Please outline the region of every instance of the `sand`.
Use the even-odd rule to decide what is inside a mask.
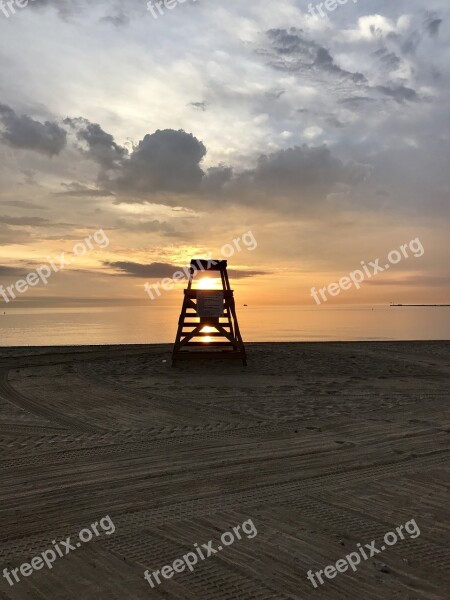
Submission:
[[[109,514],[116,528],[112,535],[102,534],[54,562],[52,569],[42,568],[12,585],[0,577],[0,599],[111,600],[160,598],[189,600],[276,599],[450,599],[450,466],[449,343],[443,342],[380,343],[248,344],[249,367],[237,362],[182,363],[173,370],[170,365],[170,345],[68,348],[0,348],[0,570],[16,568],[52,546],[52,540],[76,539],[79,530]],[[258,535],[238,540],[196,565],[193,574],[186,570],[151,588],[144,578],[144,570],[156,571],[191,551],[194,543],[218,542],[222,533],[251,518]],[[321,570],[375,539],[379,548],[385,534],[415,518],[421,536],[402,540],[352,569],[313,587],[305,573]]]

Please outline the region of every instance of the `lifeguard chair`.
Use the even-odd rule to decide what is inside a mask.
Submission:
[[[236,314],[234,296],[228,277],[226,260],[214,260],[194,259],[190,262],[188,285],[184,292],[184,298],[177,331],[172,357],[172,366],[176,365],[176,360],[202,358],[236,358],[241,360],[246,367],[246,352],[240,332]],[[194,277],[205,274],[218,273],[222,284],[222,289],[193,289]]]

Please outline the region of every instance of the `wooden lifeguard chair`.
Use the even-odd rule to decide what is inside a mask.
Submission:
[[[215,260],[193,259],[190,263],[188,285],[184,292],[184,298],[177,331],[172,357],[172,367],[181,359],[210,358],[240,358],[246,367],[246,352],[240,332],[236,314],[234,296],[228,277],[226,260]],[[193,289],[194,276],[212,272],[220,273],[222,289]]]

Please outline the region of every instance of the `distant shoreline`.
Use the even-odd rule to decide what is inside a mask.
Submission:
[[[450,307],[450,304],[390,304],[390,307]]]

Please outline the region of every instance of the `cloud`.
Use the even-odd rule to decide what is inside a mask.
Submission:
[[[258,276],[267,275],[271,273],[266,271],[250,270],[243,270],[229,269],[228,272],[230,279],[241,279]]]
[[[131,277],[148,278],[172,278],[174,273],[182,268],[182,267],[166,263],[156,263],[144,264],[127,261],[118,261],[114,262],[103,263],[107,266],[120,271],[122,275]],[[239,279],[268,274],[264,271],[250,270],[233,270],[229,272],[229,276],[235,279]]]
[[[23,276],[27,272],[22,268],[0,265],[0,277],[15,277],[19,278]]]
[[[158,130],[152,134],[147,134],[138,144],[128,159],[122,161],[121,172],[117,178],[111,182],[117,189],[127,193],[149,194],[155,192],[166,192],[187,193],[197,190],[202,180],[204,173],[199,164],[207,153],[204,144],[191,134],[181,130],[166,129]]]
[[[291,73],[320,72],[339,78],[346,78],[355,83],[363,83],[367,80],[361,72],[351,72],[340,67],[336,64],[328,49],[307,37],[303,30],[294,27],[289,29],[269,29],[266,34],[271,46],[260,53],[269,56],[271,66],[277,69]]]
[[[361,183],[368,175],[368,166],[352,162],[345,162],[334,156],[328,146],[295,146],[257,157],[255,167],[238,171],[229,166],[220,164],[203,171],[200,164],[206,153],[206,147],[193,134],[172,130],[159,130],[152,134],[147,134],[128,158],[124,158],[115,178],[104,182],[109,188],[117,190],[118,202],[135,202],[151,198],[155,204],[181,205],[197,207],[210,207],[224,199],[230,204],[269,208],[272,204],[277,210],[283,210],[282,206],[274,202],[275,198],[291,198],[288,207],[297,210],[322,204],[336,185],[352,186]],[[135,229],[141,227],[143,232],[161,230],[161,224],[156,221],[131,225]],[[69,195],[77,195],[77,189],[89,196],[89,191],[80,189],[78,185]],[[170,196],[159,196],[158,192],[173,192]],[[342,123],[335,119],[333,127],[342,127]],[[177,234],[166,229],[165,234]],[[104,195],[99,190],[96,195]]]
[[[48,208],[43,206],[36,205],[30,202],[26,201],[15,200],[13,201],[0,201],[0,205],[3,206],[8,206],[16,208],[21,208],[35,210],[48,210]]]
[[[229,196],[237,202],[257,207],[271,208],[279,212],[287,211],[303,212],[320,211],[326,205],[327,197],[332,190],[348,191],[351,187],[363,182],[370,172],[369,166],[351,162],[345,162],[334,156],[329,148],[324,145],[316,147],[303,145],[277,151],[267,155],[260,155],[256,167],[239,174],[226,190]]]
[[[378,59],[379,63],[383,69],[390,71],[394,71],[400,68],[402,61],[393,51],[390,51],[386,48],[381,48],[374,53],[374,56]]]
[[[230,182],[233,176],[233,169],[225,165],[218,165],[218,166],[209,168],[202,182],[202,187],[204,192],[215,192],[220,190],[229,182]]]
[[[348,105],[350,109],[358,110],[361,106],[367,103],[373,103],[377,101],[372,98],[365,96],[352,96],[338,100],[338,103],[344,105]]]
[[[6,226],[25,227],[75,227],[75,225],[70,223],[63,223],[51,221],[40,217],[30,217],[26,216],[14,217],[5,216],[0,215],[0,224],[5,224]]]
[[[377,86],[376,89],[382,93],[394,99],[398,102],[401,103],[405,101],[418,101],[418,96],[415,90],[401,85],[388,87],[386,86]]]
[[[79,141],[85,144],[86,148],[81,148],[82,152],[102,166],[105,170],[118,168],[128,153],[127,149],[117,144],[111,134],[107,133],[101,128],[99,124],[91,122],[87,119],[79,117],[74,119],[66,118],[64,122],[76,131],[76,136]]]
[[[118,28],[127,26],[130,22],[130,18],[123,12],[117,12],[116,14],[103,17],[100,20],[101,23],[108,23],[113,25]]]
[[[399,193],[409,184],[398,165],[405,146],[418,148],[414,170],[434,144],[439,155],[447,152],[445,139],[439,151],[431,136],[447,134],[435,124],[446,118],[435,113],[446,101],[445,41],[448,24],[444,8],[434,13],[415,0],[407,13],[381,0],[377,7],[351,3],[322,22],[309,18],[290,1],[291,9],[268,12],[261,7],[241,7],[233,0],[219,11],[224,18],[218,19],[216,9],[195,11],[209,39],[217,37],[220,43],[208,69],[203,68],[203,45],[188,32],[195,22],[189,12],[173,13],[150,40],[143,35],[147,22],[136,18],[135,8],[147,17],[149,12],[135,2],[73,1],[74,20],[58,23],[58,36],[68,36],[74,52],[49,63],[54,73],[74,73],[74,93],[55,84],[49,95],[36,83],[32,84],[40,114],[53,114],[56,105],[66,114],[79,116],[65,121],[70,147],[45,173],[37,158],[25,156],[23,165],[39,172],[40,199],[50,186],[52,196],[59,182],[66,181],[61,198],[97,198],[95,210],[107,212],[111,196],[116,203],[149,202],[171,206],[187,206],[210,213],[224,204],[299,214],[328,208],[331,197],[334,211],[368,207],[374,197],[373,190],[357,188],[362,182],[373,183],[367,176],[372,166],[379,186],[392,162],[387,206],[401,210],[418,202],[416,195],[406,201]],[[132,231],[173,233],[160,229],[152,218],[122,225]],[[423,43],[415,55],[402,53],[402,44],[417,30]],[[439,187],[440,197],[447,193],[446,182],[424,174],[424,187]],[[88,58],[106,44],[110,50],[100,68]],[[117,16],[126,16],[130,25],[116,30],[103,24]],[[54,15],[36,13],[29,16],[43,31]],[[86,19],[98,36],[94,40],[87,36],[77,41]],[[143,52],[147,43],[157,53],[159,69],[148,70],[154,59]],[[31,57],[25,54],[17,58],[23,72],[30,69]],[[49,0],[43,4],[70,8],[71,2]],[[71,150],[73,142],[89,161],[81,161]],[[171,32],[179,32],[166,49],[162,41]],[[189,49],[189,61],[179,56],[179,45]],[[441,72],[441,81],[432,80],[431,65]],[[88,90],[93,89],[99,102],[92,106]],[[159,222],[166,221],[166,213],[157,210]],[[237,28],[243,18],[253,27]],[[388,162],[378,158],[391,150]],[[75,69],[78,63],[86,66],[84,73]],[[25,101],[18,93],[18,106]],[[189,30],[180,30],[181,20]],[[125,139],[141,142],[125,144]],[[109,222],[116,222],[117,211]]]
[[[187,105],[202,111],[204,112],[206,111],[207,103],[205,102],[191,102]]]
[[[424,21],[414,30],[408,33],[402,42],[401,48],[405,55],[414,55],[417,51],[419,47],[427,37],[436,39],[439,34],[443,19],[438,17],[435,13],[430,12],[426,16]]]
[[[435,18],[430,21],[426,24],[426,28],[427,34],[428,32],[431,37],[437,37],[439,33],[440,28],[443,22],[443,20],[439,18]]]
[[[305,145],[278,151],[268,155],[262,155],[258,160],[257,168],[252,173],[254,182],[264,187],[283,189],[297,189],[310,186],[323,185],[327,187],[331,184],[348,179],[348,173],[339,159],[333,157],[331,152],[326,146],[316,147],[309,147]]]
[[[1,216],[0,214],[0,222],[7,225],[18,226],[42,226],[47,225],[51,223],[48,219],[37,217],[15,217]]]
[[[124,219],[119,219],[116,224],[118,228],[133,232],[152,233],[161,233],[167,236],[178,236],[179,234],[172,225],[164,221],[162,222],[157,220],[132,222]]]
[[[65,130],[59,126],[56,122],[46,121],[43,123],[37,121],[26,115],[18,116],[15,111],[6,105],[0,103],[0,121],[3,125],[4,129],[1,133],[1,139],[12,147],[32,150],[52,156],[59,154],[65,148],[67,135]]]
[[[143,264],[129,261],[118,261],[114,262],[103,263],[107,266],[120,271],[122,275],[133,277],[152,278],[159,278],[172,277],[174,272],[180,268],[167,263],[160,263],[156,262],[147,264]]]
[[[71,184],[61,184],[67,189],[64,191],[55,193],[57,196],[78,197],[110,197],[115,195],[111,191],[102,189],[94,189],[78,183],[73,181]]]
[[[60,16],[66,17],[70,14],[78,7],[86,2],[84,0],[81,4],[79,0],[75,0],[75,3],[71,0],[39,0],[36,2],[30,4],[30,8],[39,9],[50,7],[57,9]]]
[[[33,240],[28,231],[23,230],[19,229],[13,229],[5,224],[0,224],[0,246],[17,245],[23,245],[31,243]]]

